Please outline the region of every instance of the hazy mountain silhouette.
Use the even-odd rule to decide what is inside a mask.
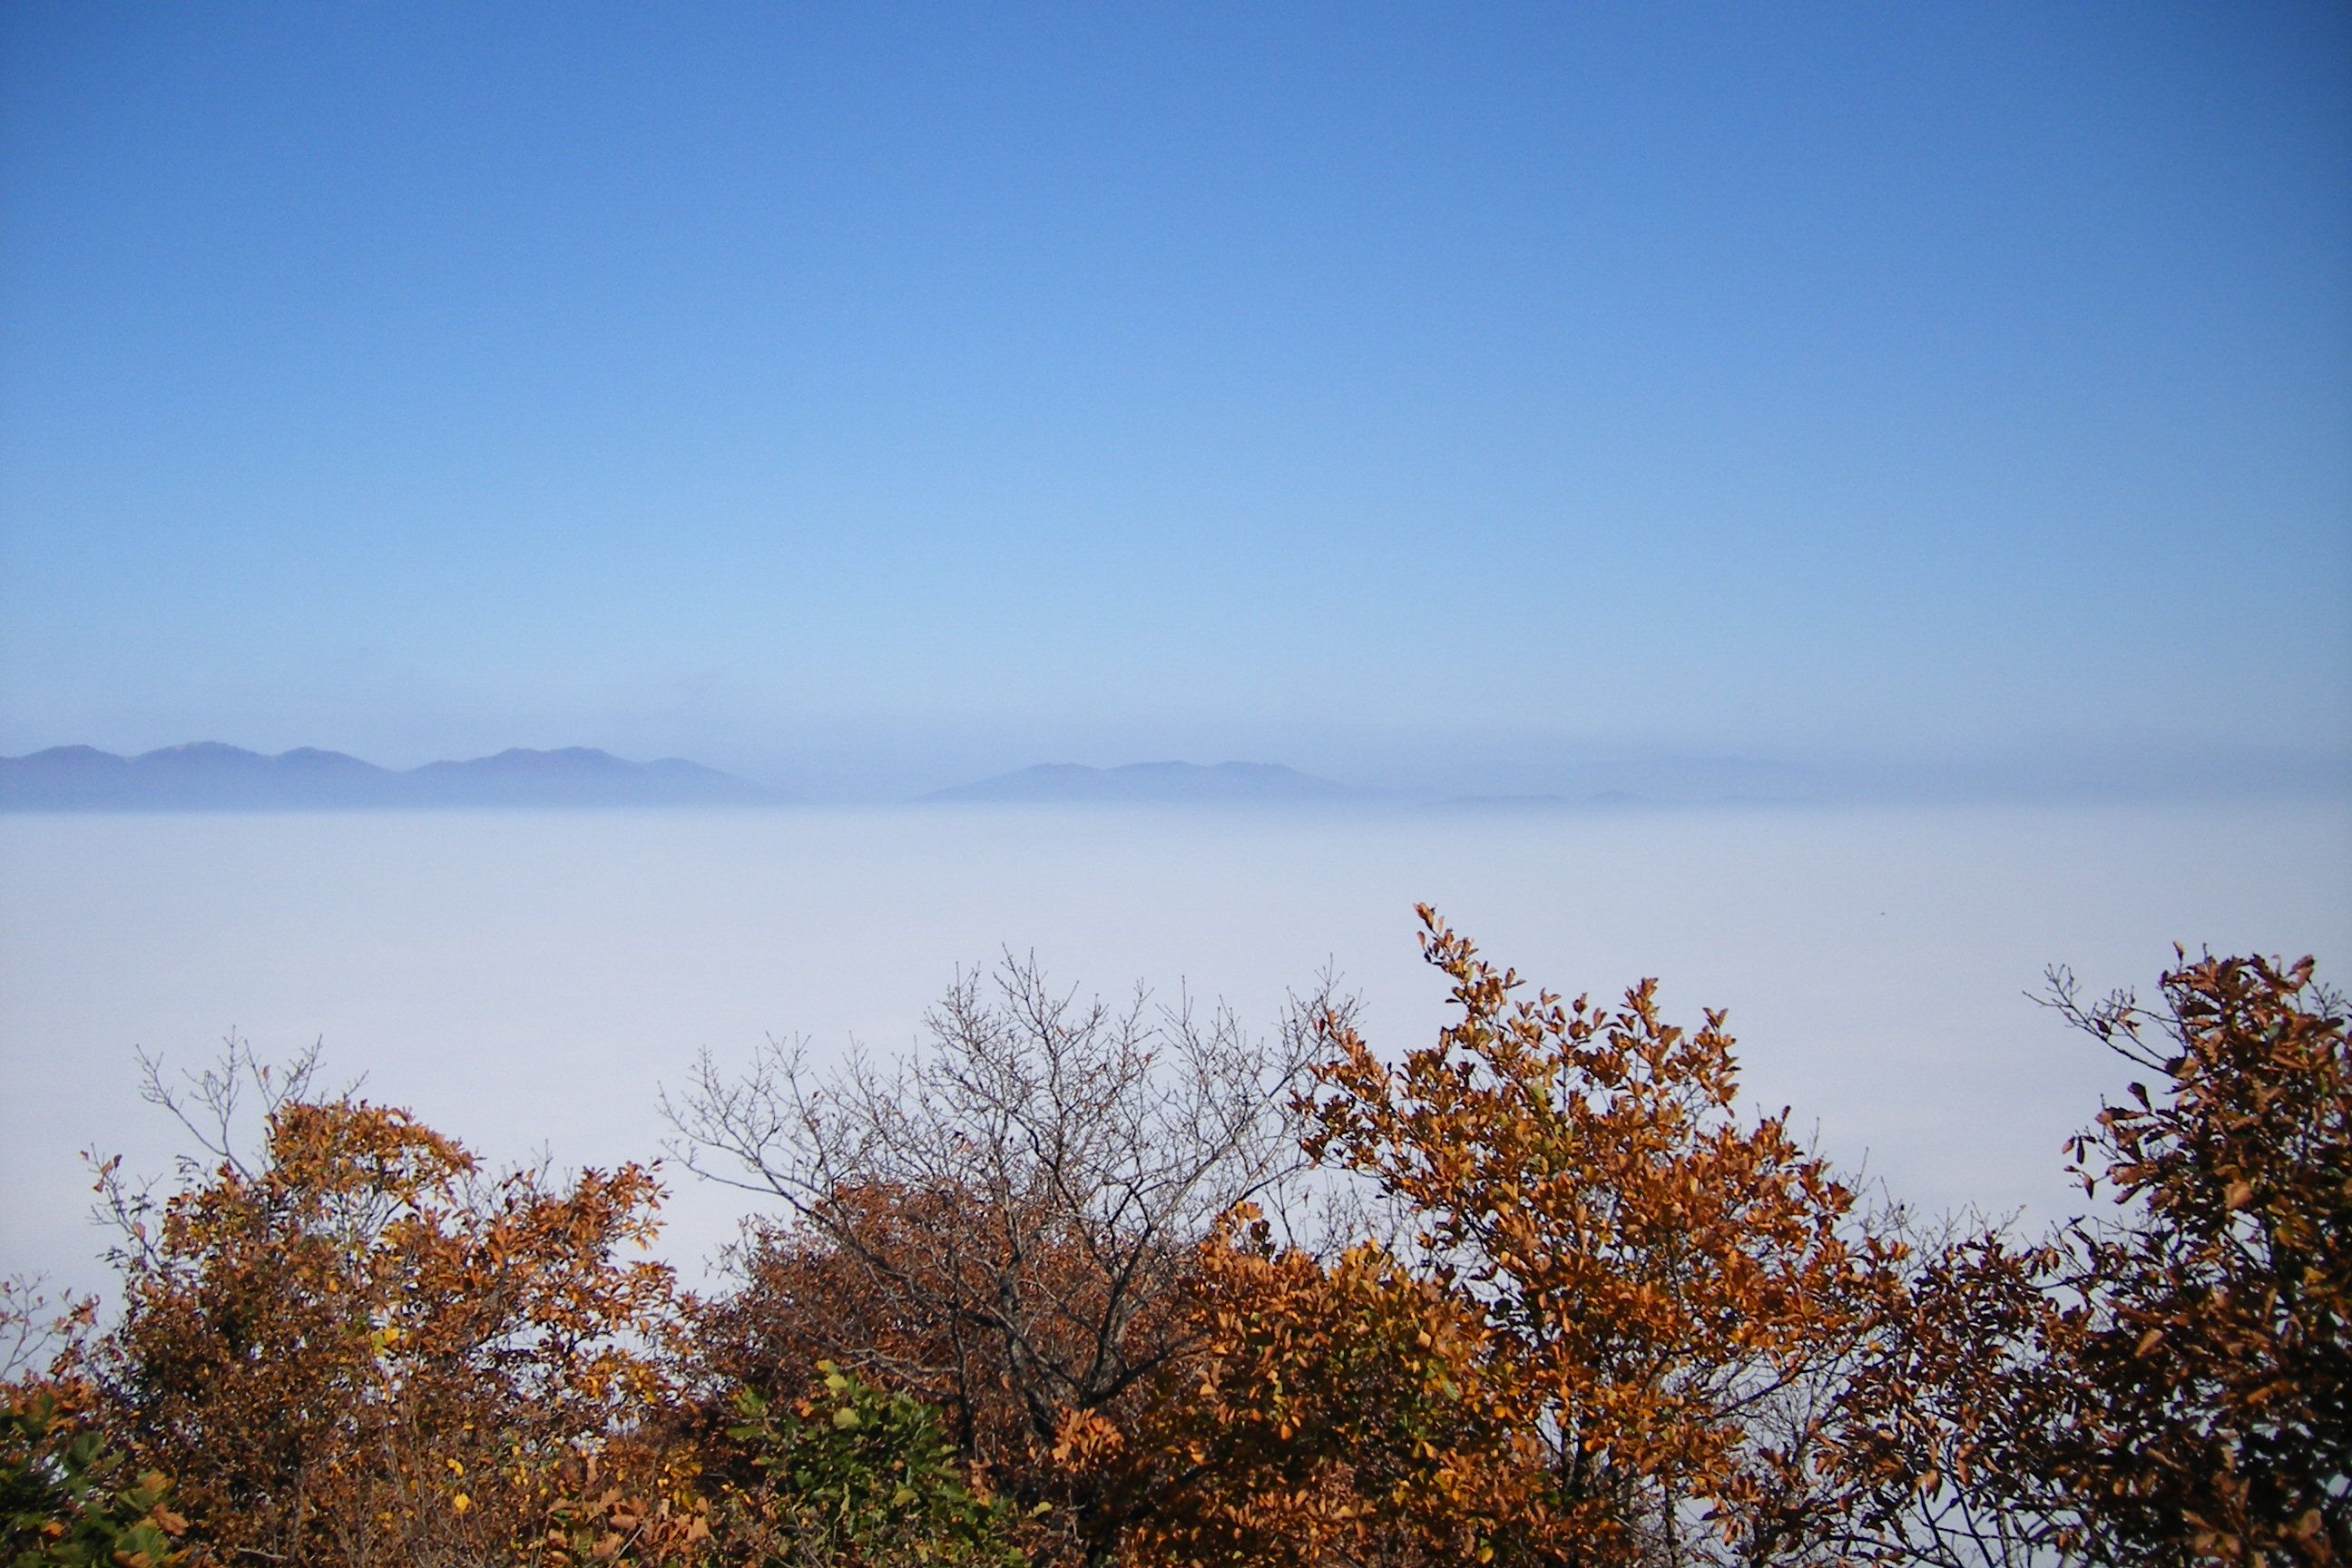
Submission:
[[[1362,792],[1278,764],[1234,762],[1206,765],[1180,762],[1151,762],[1105,769],[1069,763],[1040,764],[1003,775],[933,792],[919,798],[929,803],[1215,805],[1320,803],[1372,797]]]
[[[1733,756],[1667,756],[1567,763],[1527,770],[1528,787],[1452,795],[1441,803],[1448,808],[1503,812],[1607,812],[1699,805],[1800,805],[1839,793],[1842,780],[1818,767],[1802,763]],[[1847,779],[1842,783],[1848,792],[1863,781]]]
[[[0,810],[228,810],[667,805],[778,803],[792,797],[678,758],[635,764],[591,747],[542,751],[518,749],[471,761],[435,763],[405,772],[386,769],[342,753],[305,747],[272,756],[208,741],[167,748],[126,758],[83,746],[58,747],[18,758],[0,758]]]

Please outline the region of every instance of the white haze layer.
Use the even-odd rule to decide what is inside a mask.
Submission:
[[[1368,1035],[1390,1054],[1429,1038],[1445,1014],[1442,978],[1417,960],[1412,905],[1429,900],[1489,954],[1552,989],[1612,996],[1642,974],[1660,975],[1669,1019],[1728,1008],[1751,1106],[1789,1107],[1826,1152],[1921,1208],[2025,1209],[2038,1221],[2076,1207],[2059,1145],[2126,1080],[2121,1065],[2029,1001],[2047,964],[2069,963],[2092,988],[2151,984],[2175,942],[2294,956],[2310,951],[2339,982],[2352,960],[2352,813],[2324,807],[1664,812],[1610,815],[1288,815],[992,809],[1,817],[0,830],[0,1268],[89,1290],[107,1283],[80,1150],[122,1152],[131,1169],[161,1173],[186,1141],[136,1093],[134,1046],[197,1067],[232,1030],[275,1057],[322,1039],[329,1082],[364,1074],[369,1097],[404,1106],[497,1163],[546,1153],[563,1168],[656,1158],[665,1132],[655,1101],[702,1049],[740,1063],[764,1036],[805,1036],[818,1053],[902,1051],[958,967],[991,964],[1008,945],[1088,991],[1222,997],[1261,1029],[1328,963],[1365,1000]],[[750,1200],[672,1169],[666,1252],[697,1278]]]

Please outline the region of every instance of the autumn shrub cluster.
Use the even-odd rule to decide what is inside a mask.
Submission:
[[[660,1193],[652,1170],[496,1173],[407,1115],[236,1058],[184,1088],[151,1082],[205,1150],[157,1193],[100,1169],[101,1205],[120,1230],[121,1300],[102,1327],[87,1309],[0,1381],[0,1563],[622,1564],[1544,1564],[2315,1565],[2352,1562],[2352,1058],[2344,1005],[2302,964],[2181,956],[2151,1004],[2086,1001],[2059,974],[2049,1000],[2140,1075],[2067,1149],[2089,1215],[2041,1237],[1870,1205],[1777,1116],[1745,1115],[1724,1017],[1669,1024],[1648,981],[1608,1006],[1528,990],[1424,910],[1426,955],[1451,985],[1454,1017],[1433,1044],[1384,1056],[1328,990],[1302,1000],[1271,1043],[1219,1013],[1079,1005],[1023,963],[952,988],[910,1060],[822,1069],[777,1045],[736,1074],[704,1060],[668,1105],[686,1164],[764,1196],[724,1294],[695,1300],[647,1252]],[[236,1132],[241,1093],[261,1126],[255,1147]]]

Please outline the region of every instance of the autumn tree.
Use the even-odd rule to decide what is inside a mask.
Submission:
[[[1187,1503],[1138,1531],[1139,1546],[1163,1560],[1286,1561],[1306,1542],[1337,1560],[1675,1564],[1817,1561],[1841,1513],[1841,1485],[1825,1465],[1839,1387],[1892,1308],[1900,1246],[1857,1220],[1854,1196],[1773,1117],[1740,1118],[1731,1038],[1713,1012],[1696,1030],[1664,1023],[1647,981],[1612,1010],[1520,988],[1423,909],[1425,956],[1449,979],[1458,1016],[1432,1045],[1384,1062],[1342,1016],[1323,1018],[1307,1146],[1318,1157],[1372,1180],[1421,1226],[1409,1257],[1361,1247],[1326,1265],[1258,1239],[1202,1262],[1208,1342],[1197,1369],[1165,1387],[1166,1447],[1199,1466]]]
[[[586,1171],[566,1185],[536,1170],[490,1175],[463,1147],[398,1111],[346,1096],[312,1098],[309,1059],[276,1076],[234,1047],[227,1061],[183,1091],[149,1085],[205,1139],[215,1163],[162,1197],[129,1187],[110,1162],[100,1185],[124,1236],[121,1321],[96,1346],[89,1366],[142,1461],[169,1475],[200,1539],[227,1558],[335,1564],[481,1563],[534,1528],[551,1467],[623,1429],[659,1395],[659,1373],[647,1352],[669,1321],[672,1283],[666,1266],[626,1257],[651,1240],[658,1189],[647,1170]],[[259,1093],[263,1136],[257,1154],[239,1150],[231,1131],[240,1091]]]
[[[1281,1240],[1247,1207],[1198,1248],[1184,1300],[1200,1337],[1188,1356],[1163,1368],[1150,1402],[1123,1421],[1093,1415],[1067,1424],[1064,1451],[1069,1463],[1150,1494],[1155,1506],[1129,1510],[1124,1558],[1141,1564],[1464,1563],[1492,1554],[1499,1523],[1487,1458],[1511,1449],[1504,1414],[1482,1384],[1483,1314],[1377,1243],[1361,1242],[1328,1259]]]
[[[1779,1116],[1743,1114],[1724,1016],[1670,1025],[1646,980],[1610,1008],[1527,989],[1423,910],[1425,957],[1447,978],[1455,1014],[1433,1045],[1382,1058],[1327,994],[1304,1005],[1268,1047],[1225,1016],[1078,1005],[1023,963],[952,988],[911,1062],[821,1071],[781,1047],[733,1079],[707,1060],[670,1110],[696,1165],[782,1201],[740,1249],[738,1289],[704,1305],[645,1258],[659,1192],[649,1170],[496,1173],[405,1112],[316,1089],[311,1058],[273,1070],[239,1047],[194,1080],[146,1084],[205,1151],[159,1191],[100,1167],[102,1205],[121,1229],[121,1311],[102,1332],[89,1303],[45,1313],[27,1291],[0,1291],[0,1539],[9,1563],[531,1564],[533,1568],[1055,1563],[1699,1568],[2326,1568],[2352,1560],[2352,1064],[2345,1005],[2303,963],[2181,957],[2153,1007],[2053,979],[2053,1004],[2142,1074],[2068,1149],[2094,1212],[2030,1243],[2000,1226],[1874,1216]],[[1305,1160],[1385,1220],[1322,1243],[1282,1221]]]
[[[1918,1241],[1900,1268],[1893,1302],[1867,1353],[1853,1365],[1836,1396],[1837,1419],[1825,1427],[1822,1469],[1842,1480],[1843,1504],[1826,1536],[1843,1561],[1916,1568],[2063,1568],[2099,1561],[2096,1501],[2073,1492],[2055,1468],[2057,1432],[2084,1393],[2064,1350],[2079,1337],[2083,1316],[2057,1287],[2063,1253],[2053,1244],[2022,1242],[2004,1225],[1946,1223]]]
[[[1228,1210],[1273,1191],[1301,1160],[1284,1107],[1307,1032],[1288,1026],[1271,1048],[1245,1034],[1225,1011],[1154,1010],[1141,994],[1122,1008],[1052,988],[1034,964],[1008,960],[990,981],[962,976],[928,1016],[924,1048],[896,1068],[856,1057],[836,1072],[815,1069],[798,1047],[770,1046],[739,1079],[707,1058],[669,1109],[692,1168],[782,1201],[783,1212],[754,1233],[741,1258],[745,1289],[718,1319],[717,1364],[738,1381],[793,1380],[819,1355],[939,1405],[963,1455],[1029,1516],[1038,1555],[1104,1559],[1123,1523],[1118,1500],[1139,1497],[1055,1457],[1072,1416],[1128,1411],[1193,1334],[1175,1299],[1194,1247]]]
[[[1960,1568],[2032,1564],[2326,1564],[2352,1560],[2352,1060],[2342,999],[2314,982],[2312,963],[2183,956],[2151,1008],[2126,992],[2088,1003],[2065,971],[2053,973],[2050,1003],[2143,1075],[2068,1145],[2074,1173],[2097,1207],[2035,1243],[1985,1229],[1922,1257],[1879,1356],[1848,1391],[1847,1461],[1867,1478],[1849,1521],[1874,1559]]]
[[[2058,1435],[2057,1473],[2095,1514],[2109,1561],[2320,1564],[2352,1561],[2352,1047],[2343,998],[2314,982],[2314,963],[2186,957],[2161,979],[2162,1003],[2144,1008],[2128,992],[2086,1005],[2063,973],[2053,998],[2073,1021],[2149,1075],[2071,1145],[2085,1194],[2111,1197],[2115,1212],[2067,1228],[2063,1285],[2082,1304],[2082,1331],[2060,1346],[2084,1394]]]

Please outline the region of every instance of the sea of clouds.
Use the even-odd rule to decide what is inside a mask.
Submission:
[[[1642,974],[1660,975],[1669,1018],[1728,1007],[1752,1105],[1788,1106],[1829,1154],[1928,1210],[1971,1203],[2042,1220],[2075,1206],[2059,1146],[2128,1075],[2030,999],[2048,964],[2070,963],[2092,988],[2151,984],[2176,942],[2320,958],[2323,976],[2352,969],[2352,812],[2313,806],[1727,809],[1570,814],[940,808],[0,817],[0,1273],[42,1272],[70,1288],[104,1285],[81,1150],[123,1152],[129,1168],[163,1172],[187,1141],[138,1095],[134,1047],[197,1068],[232,1030],[271,1057],[322,1040],[327,1079],[353,1079],[496,1161],[604,1166],[661,1153],[657,1098],[707,1047],[722,1064],[744,1059],[764,1036],[805,1036],[815,1052],[901,1052],[952,976],[1015,949],[1083,990],[1226,1000],[1246,1022],[1270,1029],[1286,998],[1328,966],[1364,1000],[1367,1034],[1391,1052],[1427,1039],[1445,1015],[1443,979],[1417,961],[1413,903],[1428,900],[1495,957],[1552,989],[1611,995]],[[674,1169],[667,1252],[695,1276],[731,1234],[749,1200]]]

